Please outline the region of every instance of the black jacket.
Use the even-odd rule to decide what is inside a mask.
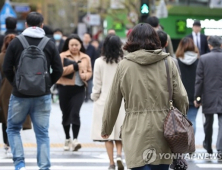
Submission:
[[[208,45],[207,38],[204,34],[200,34],[200,39],[201,43],[200,41],[201,50],[200,53],[199,51],[200,55],[206,54],[206,53],[210,52]],[[191,34],[187,36],[191,38],[193,39],[193,35]]]
[[[94,45],[93,47],[90,43],[86,49],[86,54],[91,58],[92,70],[94,68],[94,64],[97,56],[96,51],[94,47]]]
[[[15,77],[14,68],[17,69],[17,68],[21,54],[24,48],[23,47],[20,41],[16,38],[15,37],[10,43],[6,52],[5,59],[3,66],[3,70],[6,77],[13,86],[13,95],[17,96],[18,97],[33,97],[31,96],[27,96],[20,93],[18,91],[15,84],[14,79]],[[63,68],[61,62],[60,56],[57,49],[56,48],[54,42],[50,40],[46,45],[43,51],[44,51],[47,60],[48,68],[48,72],[50,72],[50,66],[52,69],[52,73],[50,74],[51,80],[51,85],[52,85],[57,82],[57,81],[61,76],[63,72]],[[38,45],[42,38],[36,38],[26,37],[27,40],[30,45]],[[47,91],[45,95],[50,93],[50,89],[47,89]]]
[[[196,72],[195,93],[195,100],[197,97],[201,97],[201,102],[203,106],[203,113],[222,113],[222,49],[218,48],[217,49],[213,49],[211,52],[200,57]]]
[[[1,49],[4,41],[4,37],[9,34],[13,34],[18,35],[18,32],[16,30],[12,30],[10,29],[6,31],[4,35],[0,35],[0,51],[1,53]]]
[[[193,64],[189,65],[188,65],[182,62],[178,59],[178,62],[181,73],[181,78],[184,86],[187,92],[189,101],[189,105],[193,106],[194,104],[194,98],[195,84],[196,70],[198,62],[198,58]]]
[[[57,47],[57,48],[59,52],[60,53],[61,53],[63,48],[64,44],[65,41],[62,39],[61,39],[58,46]],[[53,42],[56,44],[55,40],[56,39],[52,38]]]

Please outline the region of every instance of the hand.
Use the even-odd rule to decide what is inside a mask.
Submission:
[[[100,136],[104,139],[108,139],[109,137],[109,135],[102,135]]]
[[[200,107],[200,103],[199,105],[195,99],[194,104],[194,105],[196,108]]]
[[[79,69],[78,63],[74,62],[73,65],[74,70],[76,71],[80,70]]]

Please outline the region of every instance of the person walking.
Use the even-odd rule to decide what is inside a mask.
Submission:
[[[150,24],[156,31],[161,30],[162,30],[162,29],[159,23],[159,19],[155,16],[149,16],[146,21],[146,23]],[[166,52],[170,53],[171,57],[174,57],[174,51],[171,39],[169,35],[167,33],[167,45],[165,47]]]
[[[4,61],[6,51],[10,43],[15,37],[15,35],[13,34],[9,34],[5,36],[3,44],[0,55],[0,69],[1,77],[0,94],[0,105],[1,109],[0,114],[0,121],[2,124],[2,131],[4,146],[5,153],[7,157],[12,157],[12,155],[8,140],[8,136],[6,132],[7,126],[8,109],[9,101],[10,96],[12,92],[12,87],[8,80],[5,77],[2,66]],[[26,120],[23,125],[23,130],[29,129],[33,128],[31,126],[31,121],[29,116],[27,116]]]
[[[81,124],[80,119],[80,110],[85,97],[85,88],[87,85],[87,81],[91,78],[92,74],[91,62],[89,56],[85,54],[85,49],[81,40],[78,35],[72,34],[65,40],[62,52],[60,55],[63,66],[63,73],[61,78],[57,82],[59,89],[59,98],[60,106],[62,113],[62,123],[64,130],[65,134],[65,138],[64,151],[69,151],[71,146],[73,151],[77,151],[81,148],[81,144],[77,140]],[[71,140],[70,133],[70,128],[72,124],[73,140]]]
[[[23,123],[28,115],[30,115],[33,125],[37,143],[37,163],[40,170],[49,170],[51,165],[50,160],[50,148],[48,131],[49,125],[49,119],[51,108],[51,101],[50,88],[59,78],[62,74],[62,66],[58,51],[55,46],[54,42],[45,37],[45,33],[42,28],[44,19],[42,15],[36,12],[30,12],[26,19],[26,28],[21,35],[11,41],[6,52],[3,67],[3,71],[5,76],[13,87],[12,95],[11,95],[9,103],[7,126],[7,131],[9,143],[12,151],[15,170],[25,170],[25,162],[23,146],[20,134],[20,132]],[[52,73],[50,74],[50,68],[52,68]]]
[[[126,115],[122,127],[121,133],[123,146],[127,167],[133,170],[168,170],[172,160],[158,157],[155,159],[151,159],[147,155],[150,150],[155,151],[156,155],[163,153],[172,153],[164,136],[163,130],[164,121],[168,113],[168,110],[170,106],[169,99],[169,92],[165,89],[168,89],[166,68],[164,60],[167,60],[171,79],[171,84],[173,92],[173,98],[174,106],[179,109],[182,113],[186,114],[188,105],[188,99],[187,94],[182,82],[175,64],[169,54],[162,52],[160,41],[156,32],[149,24],[141,23],[134,27],[124,47],[123,48],[129,52],[119,64],[113,81],[108,99],[105,105],[101,134],[104,139],[108,138],[112,131],[118,115],[122,99],[124,97]]]
[[[6,29],[6,33],[5,31],[4,35],[0,35],[0,51],[1,53],[1,49],[3,45],[4,37],[9,34],[13,34],[17,35],[19,33],[16,31],[17,19],[13,17],[8,17],[5,19]]]
[[[53,33],[53,39],[58,50],[60,54],[61,53],[63,48],[64,42],[63,37],[63,33],[61,29],[58,28],[54,30]]]
[[[197,47],[199,51],[200,55],[206,54],[206,53],[210,52],[208,45],[207,38],[205,35],[200,33],[201,29],[201,22],[199,20],[195,20],[193,24],[192,31],[193,29],[192,34],[188,35],[188,38],[189,36],[192,40],[193,38],[194,43]]]
[[[89,33],[85,33],[83,37],[83,44],[85,48],[85,53],[90,57],[91,61],[92,70],[94,69],[94,65],[97,55],[95,47],[92,45],[91,44],[92,37]],[[90,100],[90,95],[92,92],[92,86],[93,86],[92,82],[93,77],[92,77],[88,80],[87,84],[88,82],[88,86],[86,88],[86,93],[85,102],[88,102],[89,98]]]
[[[208,40],[208,45],[211,52],[201,56],[199,60],[196,73],[195,90],[195,99],[194,103],[196,107],[202,106],[204,117],[205,117],[204,126],[205,137],[203,142],[203,146],[207,151],[209,153],[213,153],[212,146],[213,123],[214,119],[214,113],[218,113],[218,117],[219,127],[216,148],[220,156],[220,159],[222,159],[222,94],[222,79],[221,81],[222,73],[222,55],[221,42],[221,38],[217,36],[211,36]]]
[[[187,37],[186,37],[182,39],[179,44],[176,52],[176,56],[179,64],[179,67],[181,71],[181,78],[187,92],[189,100],[189,109],[187,115],[188,119],[192,122],[194,128],[194,132],[196,132],[196,118],[198,110],[199,109],[194,106],[194,98],[195,84],[196,70],[198,62],[199,54],[198,49],[194,44],[193,40],[191,38]]]
[[[102,127],[102,119],[105,103],[116,71],[118,64],[123,58],[122,43],[119,37],[115,35],[110,34],[105,38],[104,43],[102,49],[102,56],[95,61],[94,73],[93,82],[93,88],[91,98],[94,102],[93,112],[92,135],[92,139],[95,141],[104,141],[107,152],[109,157],[110,163],[108,170],[115,170],[115,165],[113,155],[114,143],[116,144],[117,154],[117,162],[118,170],[123,170],[124,168],[122,161],[122,145],[121,140],[119,136],[120,129],[123,123],[124,117],[125,115],[124,110],[123,103],[113,130],[109,138],[104,140],[101,136],[101,132],[100,131]]]

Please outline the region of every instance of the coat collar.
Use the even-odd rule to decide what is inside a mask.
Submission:
[[[67,51],[63,52],[63,56],[64,54],[66,57],[70,57],[73,58],[71,57],[72,55],[68,49]],[[84,53],[80,52],[80,60],[86,57],[86,55]]]

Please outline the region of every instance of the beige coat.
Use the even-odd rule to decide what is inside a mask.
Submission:
[[[93,87],[91,97],[94,102],[93,111],[93,119],[91,137],[94,140],[105,140],[101,137],[102,119],[102,118],[104,110],[105,102],[108,96],[113,80],[118,64],[116,63],[111,64],[107,64],[103,58],[104,57],[99,57],[101,58],[96,59],[94,68]],[[109,140],[122,140],[119,138],[120,132],[120,127],[122,126],[125,115],[124,105],[121,105],[121,106],[117,120],[115,124],[112,132],[109,138]]]
[[[75,85],[75,71],[73,65],[64,66],[63,62],[65,57],[71,60],[74,60],[69,50],[60,54],[61,59],[63,66],[63,72],[62,76],[57,82],[57,84],[68,85]],[[79,73],[80,77],[84,83],[86,85],[87,85],[87,81],[91,78],[92,74],[92,70],[90,57],[87,55],[81,52],[80,53],[80,59],[81,63],[78,63],[79,69]],[[74,75],[72,79],[69,79],[65,77],[63,77],[72,73],[74,73]]]
[[[122,133],[121,131],[124,153],[125,151],[126,163],[128,168],[132,168],[144,166],[148,162],[144,161],[148,158],[143,155],[149,149],[156,149],[156,159],[149,163],[154,165],[165,164],[170,164],[173,160],[165,159],[160,159],[160,153],[171,153],[169,146],[163,135],[163,129],[164,121],[169,109],[169,95],[167,83],[167,76],[165,64],[163,59],[167,58],[169,64],[172,90],[173,90],[173,100],[174,104],[181,112],[186,114],[188,106],[188,99],[186,91],[182,83],[176,66],[169,54],[162,52],[162,50],[148,51],[142,50],[138,50],[127,55],[124,60],[120,62],[116,72],[108,99],[105,106],[102,129],[102,135],[107,135],[111,134],[114,125],[117,117],[119,108],[121,104],[122,98],[124,98],[126,114],[122,128]]]

